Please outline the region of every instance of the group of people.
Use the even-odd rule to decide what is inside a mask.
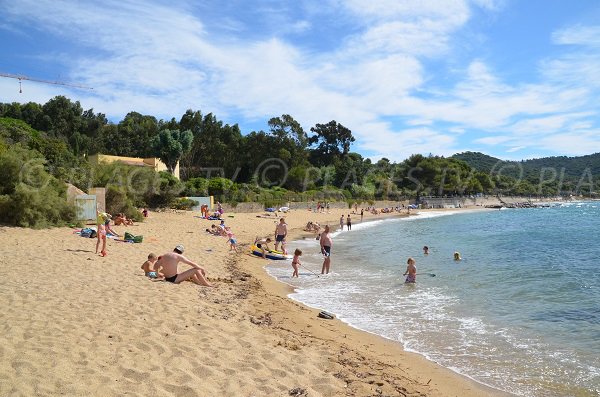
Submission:
[[[281,244],[281,252],[285,255],[287,255],[286,244],[286,240],[288,233],[288,228],[284,218],[280,218],[279,223],[276,225],[274,235],[275,244],[274,245],[274,251],[278,251],[279,244]],[[266,259],[267,252],[271,251],[268,245],[270,243],[273,241],[270,237],[260,239],[262,238],[257,237],[254,242],[254,244],[257,248],[261,250],[263,258]]]
[[[175,247],[173,251],[159,256],[151,252],[148,256],[148,260],[143,263],[141,267],[147,277],[157,280],[162,280],[176,284],[189,280],[198,285],[209,287],[215,287],[209,282],[207,278],[205,269],[187,258],[183,255],[184,251],[184,246],[180,244]],[[192,268],[178,274],[178,263],[183,263],[188,265]]]
[[[130,226],[134,225],[134,223],[133,219],[127,218],[124,213],[120,213],[115,216],[114,221],[115,226],[119,226],[122,225],[126,226]]]
[[[123,213],[119,213],[114,217],[107,212],[101,211],[97,207],[96,212],[96,232],[97,240],[95,253],[98,254],[100,248],[100,255],[104,257],[108,254],[106,250],[107,244],[107,238],[108,234],[117,237],[121,237],[111,226],[111,220],[115,226],[133,226],[134,222],[133,219],[129,218]],[[143,217],[148,217],[148,211],[145,207],[142,212]]]
[[[405,283],[415,283],[416,281],[417,270],[416,267],[416,262],[413,257],[409,257],[407,261],[407,269],[403,275],[406,276]],[[462,257],[458,251],[454,251],[453,257],[455,261],[461,261]],[[423,250],[423,255],[429,255],[429,247],[424,245]]]
[[[237,247],[237,239],[232,231],[231,227],[225,225],[225,221],[221,219],[221,223],[218,225],[212,224],[210,229],[204,229],[208,233],[216,236],[227,237],[227,243],[230,244],[230,251],[238,252]]]
[[[199,285],[213,287],[207,278],[204,268],[183,256],[184,248],[181,244],[176,246],[173,251],[160,256],[150,253],[147,260],[141,265],[147,277],[157,280],[163,280],[177,284],[188,279]],[[257,237],[254,243],[256,247],[262,251],[263,256],[266,260],[266,253],[271,251],[268,245],[273,242],[275,251],[281,246],[282,253],[287,255],[286,240],[288,233],[288,226],[282,217],[275,227],[274,238],[268,237],[262,239]],[[330,226],[326,225],[318,237],[321,252],[324,258],[320,274],[328,274],[330,270],[333,241],[330,231]],[[237,241],[230,227],[225,225],[224,220],[218,226],[214,224],[205,231],[216,236],[226,237],[231,249],[237,252]],[[103,238],[104,242],[101,255],[105,255],[105,242],[106,231],[114,232],[110,227],[111,216],[105,213],[98,213],[98,239],[97,248]],[[417,274],[416,260],[410,256],[407,261],[407,268],[403,275],[406,276],[405,283],[415,283]],[[300,258],[303,252],[299,249],[295,249],[291,265],[293,269],[292,277],[299,277],[299,268],[302,264]],[[340,219],[340,228],[343,230],[345,220],[347,230],[351,230],[352,223],[349,213],[345,218],[343,214]],[[306,226],[305,231],[320,231],[320,225],[315,222],[309,222]],[[178,263],[188,264],[191,268],[179,274],[177,268]],[[454,260],[458,261],[462,259],[459,252],[454,252]],[[423,250],[424,255],[429,255],[429,247],[424,245]],[[363,214],[361,209],[361,219]]]
[[[331,249],[333,243],[329,225],[325,225],[323,232],[318,235],[317,239],[319,239],[321,252],[324,257],[321,274],[328,274],[330,270],[331,258],[330,259]],[[277,251],[280,243],[281,245],[282,254],[287,254],[286,245],[286,238],[288,234],[288,228],[285,222],[285,218],[281,218],[275,229],[274,238],[275,241],[274,250]],[[270,250],[269,245],[273,240],[269,237],[261,239],[257,237],[254,243],[257,248],[261,250],[263,258],[266,259],[266,255]],[[293,272],[291,277],[298,277],[299,275],[298,271],[301,264],[300,257],[303,252],[299,249],[295,249],[292,261]],[[305,230],[309,228],[312,224],[310,221]],[[318,231],[320,227],[317,223]]]
[[[351,219],[350,214],[348,214],[345,220],[348,232],[349,231],[351,230],[352,223]],[[344,215],[342,214],[340,218],[340,229],[343,230],[344,228]],[[361,222],[362,220],[362,213],[361,215]]]
[[[323,212],[327,211],[329,214],[330,208],[330,206],[328,202],[323,203],[321,202],[317,202],[315,212]],[[313,208],[309,208],[310,211]]]
[[[320,233],[321,229],[321,226],[316,222],[309,221],[306,226],[305,225],[304,231],[311,232]]]

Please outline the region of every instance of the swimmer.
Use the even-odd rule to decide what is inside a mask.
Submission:
[[[453,256],[455,261],[461,261],[462,259],[460,253],[457,251],[455,251]]]
[[[423,251],[424,255],[428,255],[429,254],[429,250],[428,246],[424,246],[423,249]]]
[[[417,271],[415,263],[416,263],[414,259],[410,256],[407,261],[407,267],[406,271],[403,275],[407,276],[405,282],[406,283],[416,283],[416,279]]]

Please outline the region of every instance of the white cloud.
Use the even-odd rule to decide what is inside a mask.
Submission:
[[[182,4],[169,6],[137,0],[125,2],[111,1],[102,4],[87,2],[23,0],[6,4],[5,25],[14,26],[12,21],[76,42],[90,50],[87,55],[69,56],[50,54],[70,68],[68,79],[97,88],[92,94],[69,90],[70,97],[81,101],[83,105],[117,118],[132,110],[167,118],[178,117],[188,108],[211,112],[228,122],[237,122],[240,114],[247,120],[259,121],[288,112],[306,127],[334,119],[351,129],[358,140],[358,148],[399,161],[412,153],[452,154],[466,145],[457,141],[459,134],[475,131],[483,135],[474,143],[506,147],[508,152],[542,144],[545,150],[561,152],[564,138],[576,135],[576,131],[594,131],[597,97],[594,89],[600,87],[600,56],[595,52],[597,28],[576,27],[556,32],[552,37],[556,44],[585,44],[585,50],[544,60],[539,83],[513,83],[503,80],[484,59],[474,59],[465,66],[462,73],[450,88],[431,86],[432,77],[426,62],[432,58],[439,60],[452,51],[454,34],[466,25],[471,17],[473,5],[495,11],[505,3],[486,0],[418,1],[330,1],[331,9],[312,11],[312,15],[334,17],[341,12],[345,23],[357,25],[351,36],[341,38],[338,46],[325,51],[296,46],[284,38],[287,33],[307,33],[322,21],[288,16],[273,20],[290,22],[283,28],[270,27],[271,34],[251,39],[240,34],[248,28],[231,14],[223,21],[228,27],[217,34],[208,30],[202,15],[196,17]],[[38,87],[27,93],[29,100],[43,102],[65,90],[54,87]],[[586,153],[597,144],[592,133],[578,137],[568,148]],[[407,120],[408,129],[385,121],[388,116]],[[1,100],[18,100],[26,95],[9,95],[2,90]],[[544,141],[532,137],[543,133]],[[4,80],[0,89],[9,86]]]
[[[506,149],[506,152],[511,153],[522,150],[526,148],[526,146],[515,146],[517,147],[513,147]]]
[[[519,121],[510,126],[509,130],[519,134],[543,134],[549,132],[561,131],[571,120],[578,120],[593,114],[590,112],[579,112],[577,113],[561,114],[547,117],[535,118],[531,118]],[[584,125],[589,127],[589,124],[584,124],[582,125],[578,123],[580,129]]]
[[[541,138],[537,146],[549,150],[556,150],[556,148],[560,148],[560,153],[564,155],[580,155],[600,152],[600,141],[598,137],[600,130],[589,130],[591,131],[584,132],[557,134]]]
[[[600,26],[587,26],[579,25],[563,29],[553,32],[552,37],[554,43],[562,45],[579,45],[596,47],[600,46]]]

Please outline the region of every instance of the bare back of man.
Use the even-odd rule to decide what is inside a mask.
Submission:
[[[204,269],[196,263],[191,261],[175,250],[174,252],[167,253],[161,256],[154,266],[154,270],[158,271],[162,268],[161,274],[162,273],[167,281],[177,284],[189,279],[196,284],[209,287],[215,287],[206,280],[206,273]],[[191,266],[192,268],[178,274],[178,265],[180,262]]]

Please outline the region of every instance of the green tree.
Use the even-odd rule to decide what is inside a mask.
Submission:
[[[125,117],[118,125],[118,134],[121,136],[118,138],[119,146],[115,151],[117,155],[137,157],[149,157],[153,155],[154,151],[153,142],[159,132],[159,124],[155,117],[134,112],[130,112]]]
[[[320,166],[333,164],[334,160],[344,155],[348,154],[351,145],[355,140],[352,134],[351,130],[338,123],[334,119],[326,124],[317,124],[310,129],[313,134],[308,140],[308,143],[314,147],[311,153],[311,159],[314,164]]]
[[[156,156],[160,158],[165,164],[169,172],[173,174],[179,160],[190,150],[193,138],[191,131],[187,130],[182,132],[178,130],[162,130],[156,138],[154,139],[153,144],[155,150]]]

